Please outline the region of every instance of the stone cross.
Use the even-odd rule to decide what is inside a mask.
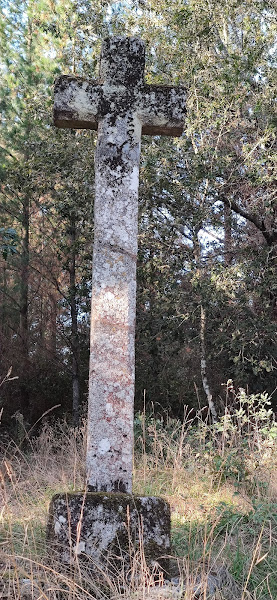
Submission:
[[[138,38],[115,37],[105,40],[102,46],[100,64],[100,77],[98,81],[88,81],[70,76],[61,76],[55,86],[54,122],[57,127],[99,129],[95,160],[94,239],[92,279],[91,340],[89,386],[87,466],[88,489],[92,491],[123,492],[132,493],[133,432],[133,412],[135,368],[135,354],[136,273],[139,170],[141,134],[178,136],[182,133],[185,114],[185,88],[144,84],[145,44]]]

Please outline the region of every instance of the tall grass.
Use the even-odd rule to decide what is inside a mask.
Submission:
[[[61,571],[47,555],[45,544],[45,533],[49,501],[54,493],[84,489],[85,440],[86,424],[74,431],[66,422],[58,422],[53,426],[45,423],[36,439],[29,438],[23,427],[20,444],[7,440],[2,451],[1,477],[2,485],[0,582],[0,598],[56,600],[60,598],[85,599],[124,598],[128,599],[157,598],[214,598],[225,600],[272,600],[277,598],[277,480],[276,476],[277,456],[277,428],[268,395],[247,395],[243,389],[236,393],[229,381],[226,393],[226,409],[218,422],[212,425],[199,414],[193,415],[185,408],[183,422],[168,418],[158,418],[153,415],[137,414],[135,420],[134,492],[143,495],[161,495],[170,502],[172,511],[172,545],[171,576],[179,579],[165,585],[164,575],[149,569],[144,560],[143,547],[139,548],[127,577],[124,571],[113,577],[102,572],[92,580],[89,568],[77,563],[72,572]],[[211,595],[211,583],[214,579],[221,586]]]

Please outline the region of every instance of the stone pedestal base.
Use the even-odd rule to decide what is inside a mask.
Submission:
[[[136,552],[141,552],[141,558],[145,557],[148,565],[158,562],[163,570],[168,571],[168,557],[170,553],[170,508],[167,502],[157,497],[142,497],[116,493],[80,493],[55,494],[50,505],[47,535],[48,547],[57,561],[65,565],[71,565],[78,560],[84,560],[96,566],[113,565],[130,565]]]

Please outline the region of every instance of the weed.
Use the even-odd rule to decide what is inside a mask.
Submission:
[[[140,414],[135,418],[134,492],[144,495],[162,495],[170,502],[172,511],[172,564],[184,583],[183,600],[192,600],[199,581],[211,581],[217,572],[227,571],[234,582],[232,596],[218,591],[218,598],[269,600],[277,597],[277,483],[276,478],[277,450],[276,425],[269,398],[265,394],[247,396],[243,389],[236,394],[229,381],[226,394],[227,408],[218,422],[211,425],[202,419],[201,412],[193,419],[187,410],[183,422]],[[137,555],[128,578],[123,572],[112,578],[102,573],[92,581],[87,567],[77,564],[73,574],[60,573],[59,564],[50,568],[45,546],[45,531],[49,501],[54,493],[82,489],[84,484],[85,444],[85,422],[79,430],[72,429],[63,421],[53,427],[45,423],[38,437],[23,448],[9,441],[3,453],[1,470],[3,495],[0,538],[2,549],[0,568],[2,579],[0,597],[4,598],[57,600],[61,597],[76,600],[113,598],[126,600],[151,599],[157,586],[157,575],[150,571],[143,560],[143,552]],[[161,581],[157,587],[164,588]]]

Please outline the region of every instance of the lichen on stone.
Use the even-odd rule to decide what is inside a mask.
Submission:
[[[55,556],[64,564],[70,564],[81,557],[85,559],[89,557],[99,564],[104,563],[112,557],[121,557],[121,560],[130,561],[130,547],[135,554],[143,538],[143,547],[145,556],[149,563],[162,559],[162,566],[166,569],[167,561],[166,556],[170,555],[170,509],[168,503],[160,498],[150,497],[146,498],[124,494],[110,493],[85,493],[56,494],[53,498],[50,506],[47,533],[48,547]]]

